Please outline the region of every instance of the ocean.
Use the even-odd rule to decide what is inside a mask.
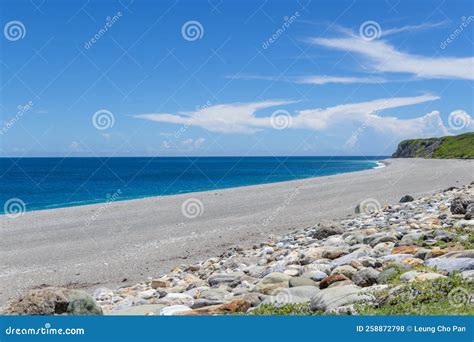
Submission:
[[[309,178],[371,169],[381,166],[377,162],[385,157],[171,157],[121,157],[105,158],[0,158],[0,204],[0,213],[9,212],[8,205],[21,203],[26,211],[56,208],[98,203],[114,200],[123,200],[228,188]]]

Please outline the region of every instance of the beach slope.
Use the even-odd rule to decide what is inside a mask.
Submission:
[[[155,277],[184,262],[188,264],[219,254],[235,246],[247,247],[265,240],[271,234],[280,234],[314,225],[321,219],[338,219],[353,213],[356,205],[364,200],[379,204],[396,203],[403,195],[422,196],[450,186],[467,184],[474,180],[474,160],[388,159],[386,168],[287,182],[170,196],[32,212],[17,218],[0,217],[0,257],[3,261],[0,270],[0,303],[4,304],[9,299],[28,289],[44,285],[66,285],[74,287],[95,288],[101,285],[112,287],[136,283],[148,277]],[[183,211],[183,203],[192,203],[197,211],[190,209]]]

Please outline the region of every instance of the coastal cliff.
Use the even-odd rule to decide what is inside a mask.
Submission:
[[[447,159],[451,158],[474,159],[474,132],[470,132],[454,136],[447,136],[439,138],[416,139],[406,140],[400,142],[396,151],[392,156],[394,158],[438,158]]]

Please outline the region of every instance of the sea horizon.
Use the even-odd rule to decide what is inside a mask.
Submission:
[[[319,156],[208,156],[204,157],[164,156],[155,157],[120,156],[116,157],[0,157],[0,170],[2,177],[0,183],[5,191],[0,195],[5,203],[13,198],[23,206],[26,211],[34,211],[130,200],[216,190],[297,180],[366,170],[381,167],[379,162],[388,156],[339,156],[335,157]],[[3,216],[7,211],[4,206],[0,212]]]

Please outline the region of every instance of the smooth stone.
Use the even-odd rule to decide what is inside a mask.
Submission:
[[[280,306],[290,304],[296,304],[308,302],[320,291],[317,287],[311,286],[300,286],[298,287],[288,288],[275,290],[274,293],[263,300],[262,304],[271,304],[276,306]]]
[[[324,221],[319,224],[317,228],[312,232],[311,237],[316,239],[321,240],[333,235],[339,235],[345,232],[344,231],[344,230],[339,223],[330,221]]]
[[[232,297],[231,293],[225,290],[211,288],[213,289],[208,289],[203,291],[199,293],[199,298],[204,299],[206,299],[212,301],[218,301],[223,302],[228,299]]]
[[[379,243],[386,242],[396,242],[399,240],[390,232],[379,232],[381,233],[376,233],[368,236],[363,239],[363,243],[369,245],[373,247]]]
[[[164,279],[155,279],[151,281],[151,285],[150,285],[152,289],[163,288],[165,288],[169,286],[169,284],[168,280]]]
[[[289,284],[290,288],[294,287],[309,286],[317,286],[317,283],[313,280],[308,278],[300,277],[293,277],[289,280]]]
[[[320,281],[328,276],[326,273],[318,270],[313,270],[315,271],[308,271],[302,274],[301,277],[303,278],[307,278],[317,282]]]
[[[154,289],[149,289],[151,290],[147,290],[140,293],[140,296],[144,299],[149,299],[155,297],[155,296],[157,293],[158,292]]]
[[[474,258],[450,258],[445,255],[440,257],[428,259],[425,264],[429,267],[436,267],[436,268],[447,272],[452,273],[456,271],[461,272],[470,270],[474,270]]]
[[[187,294],[181,293],[169,293],[164,297],[160,299],[159,299],[158,303],[160,304],[164,304],[170,306],[182,305],[191,307],[194,303],[194,298],[191,296]]]
[[[320,289],[323,289],[328,287],[332,284],[336,282],[349,280],[347,277],[341,274],[333,274],[335,275],[331,275],[323,279],[319,284]]]
[[[134,306],[127,309],[120,310],[116,310],[104,311],[105,316],[106,315],[110,315],[117,316],[115,315],[132,316],[155,315],[160,315],[160,310],[165,307],[165,305],[159,304],[146,304],[144,305]]]
[[[352,277],[357,271],[357,269],[350,265],[341,265],[343,266],[338,266],[332,270],[331,275],[336,274],[342,274],[348,278],[352,278]]]
[[[184,305],[173,305],[171,306],[167,306],[161,309],[159,313],[160,315],[165,316],[169,316],[188,311],[193,310],[189,307]]]
[[[380,257],[380,259],[384,262],[399,262],[405,259],[413,257],[413,255],[411,254],[390,254],[392,255],[388,255]]]
[[[278,288],[284,287],[285,288],[289,287],[289,280],[291,277],[283,273],[274,272],[267,275],[259,281],[255,287],[256,291],[266,294],[270,294],[274,290]]]
[[[370,286],[377,283],[377,279],[380,273],[380,272],[370,267],[369,267],[358,270],[354,275],[353,274],[352,280],[355,284],[359,286],[364,287]]]
[[[46,288],[31,290],[25,295],[20,297],[9,304],[5,311],[7,315],[72,315],[76,316],[81,315],[102,315],[103,313],[101,308],[90,294],[82,290],[71,289],[56,287],[46,287]]]
[[[372,294],[357,286],[353,285],[346,285],[344,286],[340,286],[324,289],[322,290],[313,297],[310,304],[310,308],[313,310],[319,310],[326,311],[334,309],[338,307],[359,303],[368,303],[372,302],[376,299]]]
[[[415,254],[417,251],[419,247],[415,246],[411,245],[413,246],[402,246],[394,247],[391,252],[393,254]]]
[[[211,286],[218,285],[224,283],[235,283],[239,281],[240,279],[244,274],[241,272],[236,272],[238,273],[222,274],[215,274],[210,277],[209,276],[208,282]]]
[[[207,299],[199,298],[195,300],[193,305],[191,307],[192,309],[196,309],[209,306],[218,305],[224,303],[224,301],[208,300],[210,299]]]
[[[334,260],[331,262],[331,266],[334,268],[338,266],[349,264],[350,264],[351,261],[359,258],[368,255],[367,252],[363,251],[358,251],[358,250],[343,256]]]
[[[405,203],[414,201],[414,197],[413,197],[410,195],[405,195],[398,201],[401,203]]]

